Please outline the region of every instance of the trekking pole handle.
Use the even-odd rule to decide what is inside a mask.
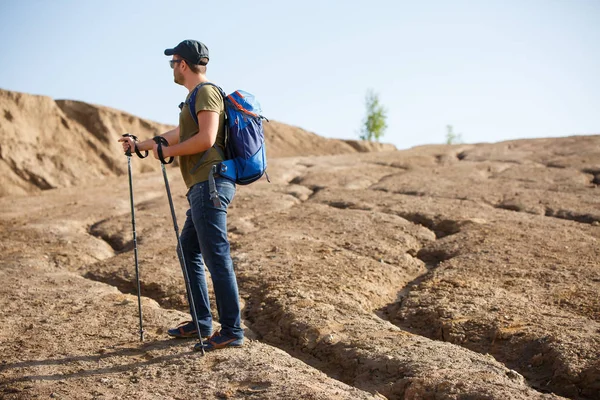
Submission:
[[[142,159],[148,156],[148,152],[149,151],[145,150],[145,155],[142,155],[142,154],[139,150],[136,143],[139,140],[136,136],[129,133],[127,133],[122,135],[122,137],[128,137],[132,138],[134,142],[134,150],[138,157]],[[125,155],[129,157],[132,155],[131,152],[131,148],[127,148],[129,149],[125,152]]]
[[[162,147],[163,146],[167,146],[168,148],[168,142],[164,137],[160,136],[155,136],[153,139],[157,145],[157,150],[159,157],[160,160],[162,164],[169,164],[173,162],[174,158],[172,155],[169,159],[169,161],[165,161],[163,154]]]

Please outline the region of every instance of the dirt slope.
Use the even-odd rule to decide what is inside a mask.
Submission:
[[[307,131],[301,128],[288,125],[275,121],[271,121],[264,124],[265,130],[265,139],[268,146],[268,154],[269,158],[301,156],[322,155],[349,154],[357,152],[369,152],[390,151],[397,150],[392,144],[376,143],[354,140],[344,140],[326,139],[316,134]]]
[[[131,133],[142,139],[150,138],[174,127],[143,119],[118,110],[71,100],[54,100],[48,97],[0,90],[0,196],[30,193],[53,188],[73,186],[107,177],[126,174],[127,163],[119,150],[118,138],[125,133]],[[389,145],[327,139],[299,128],[273,121],[265,125],[268,158],[307,155],[340,154],[369,151],[395,150],[394,146]],[[160,169],[154,164],[134,163],[134,171],[150,171]]]

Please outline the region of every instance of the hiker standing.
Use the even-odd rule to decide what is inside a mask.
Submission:
[[[200,86],[196,92],[194,108],[198,123],[193,119],[187,100],[198,85],[208,81],[206,71],[209,55],[208,49],[204,44],[194,40],[184,40],[175,47],[164,51],[165,55],[173,57],[169,62],[173,72],[175,83],[186,87],[189,92],[185,102],[180,107],[178,127],[161,135],[168,143],[168,147],[162,147],[163,158],[178,156],[181,173],[188,190],[187,197],[190,208],[186,211],[186,221],[179,237],[191,288],[191,296],[188,300],[194,303],[197,316],[191,311],[192,319],[197,319],[201,337],[210,337],[204,344],[204,350],[209,351],[230,346],[241,346],[244,340],[237,283],[230,254],[230,247],[227,235],[227,208],[235,195],[236,185],[230,180],[216,176],[215,181],[219,201],[212,201],[209,188],[209,176],[212,166],[223,161],[225,143],[225,109],[223,97],[217,87],[210,85]],[[212,318],[204,267],[206,263],[212,279],[221,329],[212,335]],[[136,144],[129,136],[119,139],[125,149],[152,150],[155,158],[160,159],[156,142],[152,138]],[[195,321],[189,321],[169,330],[168,335],[175,337],[192,337],[198,335]],[[202,350],[202,343],[197,343],[193,350]]]

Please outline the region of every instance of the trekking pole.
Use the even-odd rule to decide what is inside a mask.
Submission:
[[[144,335],[141,299],[141,289],[139,275],[138,250],[137,249],[137,240],[135,224],[135,216],[133,192],[131,158],[131,148],[128,148],[125,154],[127,156],[128,164],[129,185],[131,209],[132,221],[133,239],[134,247],[135,267],[137,287],[138,307],[139,311],[140,339],[143,343]],[[148,151],[143,157],[135,145],[135,151],[140,158],[144,158],[148,155]],[[136,141],[137,141],[137,137],[128,133],[121,136],[129,137]]]
[[[166,190],[172,217],[177,240],[177,253],[184,277],[188,299],[197,331],[201,346],[202,355],[205,355],[204,345],[200,330],[196,311],[189,277],[186,266],[180,239],[178,226],[171,193],[166,171],[165,164],[169,164],[173,162],[174,157],[170,157],[169,161],[165,161],[162,152],[162,146],[168,146],[168,142],[163,136],[156,136],[152,139],[157,143],[158,147],[157,151],[160,159]]]

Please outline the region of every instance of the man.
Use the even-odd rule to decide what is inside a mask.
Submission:
[[[197,316],[192,315],[192,319],[197,318],[202,337],[210,337],[204,344],[204,351],[243,345],[244,336],[241,320],[238,290],[227,235],[227,208],[234,196],[236,188],[234,183],[218,176],[215,180],[221,205],[217,206],[210,200],[208,178],[212,165],[222,162],[225,136],[225,113],[223,99],[218,89],[210,84],[198,88],[194,110],[198,119],[198,125],[192,117],[186,101],[180,111],[178,127],[161,135],[170,145],[162,148],[164,158],[178,155],[181,173],[188,189],[187,197],[190,207],[186,214],[186,220],[180,236],[184,258],[190,281],[191,290]],[[170,61],[175,83],[186,87],[189,92],[186,100],[197,86],[207,80],[206,71],[209,55],[208,49],[204,44],[194,40],[184,40],[172,49],[166,49],[164,54],[173,57]],[[212,279],[221,329],[212,335],[212,320],[204,267],[205,262]],[[194,321],[190,321],[168,331],[169,335],[175,337],[195,337],[197,333]],[[159,160],[157,145],[151,138],[137,144],[139,151],[151,150]],[[136,144],[128,137],[120,138],[124,150],[133,149]],[[198,342],[193,350],[202,350],[202,345]]]

